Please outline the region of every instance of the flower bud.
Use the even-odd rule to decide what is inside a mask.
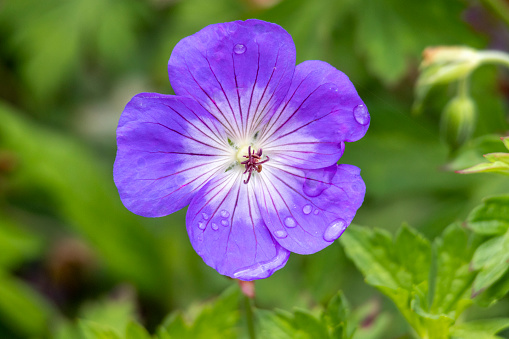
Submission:
[[[476,50],[466,47],[434,47],[425,49],[423,53],[423,60],[421,64],[421,75],[417,85],[432,85],[451,82],[463,78],[473,71],[480,64],[481,60]]]
[[[471,136],[475,127],[476,113],[475,103],[469,96],[457,96],[450,101],[446,106],[442,114],[441,123],[441,135],[442,137],[452,149],[457,149],[467,141]]]

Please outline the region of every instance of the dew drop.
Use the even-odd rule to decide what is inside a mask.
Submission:
[[[346,222],[342,219],[337,219],[333,221],[327,226],[327,227],[324,233],[323,238],[325,241],[331,242],[338,238],[344,231],[347,227],[348,226]]]
[[[305,205],[302,210],[304,214],[308,215],[309,214],[310,214],[312,210],[312,206],[308,204],[309,205]]]
[[[228,216],[230,215],[228,211],[224,210],[223,209],[220,213],[220,215],[224,218],[230,217]]]
[[[361,104],[356,106],[353,110],[353,114],[355,119],[359,124],[364,125],[368,124],[370,120],[370,116],[367,109],[365,105]]]
[[[274,232],[274,235],[278,238],[283,239],[281,238],[286,238],[288,235],[288,233],[284,230],[278,230]]]
[[[209,217],[208,214],[204,213],[202,213],[202,216],[204,220],[208,220]]]
[[[246,46],[242,44],[237,44],[235,45],[233,50],[235,54],[239,55],[245,53],[246,49]]]
[[[221,224],[226,227],[226,226],[230,225],[229,224],[228,220],[223,219],[222,221],[221,219]]]
[[[202,230],[204,230],[206,228],[206,224],[203,222],[198,222],[198,228]]]
[[[318,215],[319,214],[319,210],[317,208],[313,213],[314,215]]]
[[[218,226],[216,223],[213,223],[212,222],[211,227],[214,231],[217,231],[219,227]]]
[[[295,220],[291,217],[287,217],[284,221],[284,223],[287,227],[292,228],[296,226],[297,224]]]

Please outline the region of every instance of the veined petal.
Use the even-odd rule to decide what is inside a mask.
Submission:
[[[335,164],[343,153],[345,141],[349,142],[358,140],[365,134],[369,126],[370,117],[366,107],[358,95],[353,85],[349,80],[347,76],[327,63],[320,61],[307,61],[297,65],[290,89],[283,103],[263,129],[259,139],[259,143],[266,153],[296,167],[314,169]]]
[[[316,170],[302,170],[286,166],[274,167],[273,165],[264,167],[262,175],[257,176],[263,188],[256,196],[265,223],[270,231],[274,234],[282,230],[289,235],[285,237],[274,237],[280,244],[289,251],[301,254],[309,254],[314,253],[326,247],[339,237],[351,222],[363,201],[365,193],[365,185],[360,175],[360,171],[357,167],[350,165],[336,165]]]
[[[275,24],[253,19],[245,21],[239,21],[210,25],[195,34],[180,41],[173,51],[168,64],[168,69],[170,81],[176,94],[193,98],[216,117],[232,137],[240,141],[253,134],[255,129],[263,122],[267,120],[287,94],[295,67],[296,53],[292,38],[284,29]]]
[[[117,154],[114,166],[114,180],[123,203],[131,212],[148,217],[157,217],[170,214],[189,204],[194,193],[217,172],[224,172],[232,155],[228,154],[227,139],[221,127],[217,125],[214,118],[192,99],[154,93],[143,93],[134,97],[126,106],[121,116],[117,130]]]
[[[207,183],[194,197],[188,209],[186,220],[188,233],[193,247],[208,265],[214,268],[221,274],[242,280],[264,279],[285,265],[289,257],[289,252],[278,244],[273,238],[266,227],[260,214],[253,190],[256,186],[243,184],[241,171],[235,169],[217,176]]]

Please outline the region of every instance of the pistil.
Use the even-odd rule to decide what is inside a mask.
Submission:
[[[249,146],[248,149],[248,155],[243,157],[248,159],[240,163],[244,165],[245,165],[245,170],[243,174],[248,173],[248,178],[243,182],[246,184],[248,183],[251,177],[253,171],[256,170],[259,174],[262,170],[262,164],[267,162],[270,160],[268,156],[266,156],[266,160],[260,161],[262,156],[262,149],[260,148],[257,153],[255,150],[251,151],[251,146]]]

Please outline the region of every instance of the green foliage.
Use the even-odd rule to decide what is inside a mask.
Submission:
[[[485,159],[489,161],[475,165],[469,168],[463,170],[457,171],[458,173],[467,174],[475,173],[492,172],[509,175],[509,153],[497,152],[499,153],[489,153],[484,155]],[[509,149],[509,137],[501,137],[502,140],[507,149]]]
[[[340,239],[347,254],[363,274],[367,282],[392,299],[405,318],[421,338],[448,338],[450,329],[460,315],[471,303],[470,294],[471,286],[476,274],[469,269],[469,263],[477,245],[474,234],[469,236],[457,223],[446,228],[441,237],[435,240],[432,247],[426,239],[416,231],[404,225],[393,238],[384,230],[355,227],[349,229]]]
[[[7,41],[14,55],[19,55],[21,60],[20,70],[23,81],[27,84],[33,96],[45,103],[79,75],[80,68],[85,68],[85,56],[92,53],[97,56],[97,61],[110,68],[117,67],[128,62],[124,55],[131,55],[136,52],[137,29],[147,12],[146,5],[138,1],[94,0],[73,0],[67,1],[57,0],[39,1],[35,0],[23,1],[8,0],[4,3],[0,12],[0,22],[12,33]]]
[[[471,264],[471,268],[479,271],[473,286],[473,294],[477,296],[476,301],[482,305],[487,306],[493,303],[509,292],[509,283],[507,279],[509,266],[509,196],[505,195],[485,199],[482,205],[473,210],[470,214],[467,220],[468,227],[478,234],[491,237],[477,248]]]
[[[182,314],[178,312],[170,315],[160,328],[158,332],[159,339],[174,338],[190,339],[223,338],[237,338],[239,330],[238,325],[240,315],[239,312],[239,303],[240,291],[236,286],[228,289],[215,301],[199,308],[193,316],[194,320],[188,323]]]
[[[14,331],[26,337],[42,335],[47,332],[49,322],[54,312],[53,308],[37,293],[24,282],[7,274],[0,269],[0,318],[7,320],[12,327]]]
[[[20,159],[21,164],[14,179],[20,189],[38,188],[46,192],[49,198],[46,205],[54,204],[58,217],[62,218],[71,229],[88,239],[105,260],[108,268],[120,276],[135,282],[145,291],[164,291],[166,284],[161,258],[157,250],[157,240],[121,205],[110,175],[98,163],[97,159],[75,141],[67,137],[36,126],[21,118],[18,113],[4,105],[0,105],[0,137],[4,147],[16,153]]]

